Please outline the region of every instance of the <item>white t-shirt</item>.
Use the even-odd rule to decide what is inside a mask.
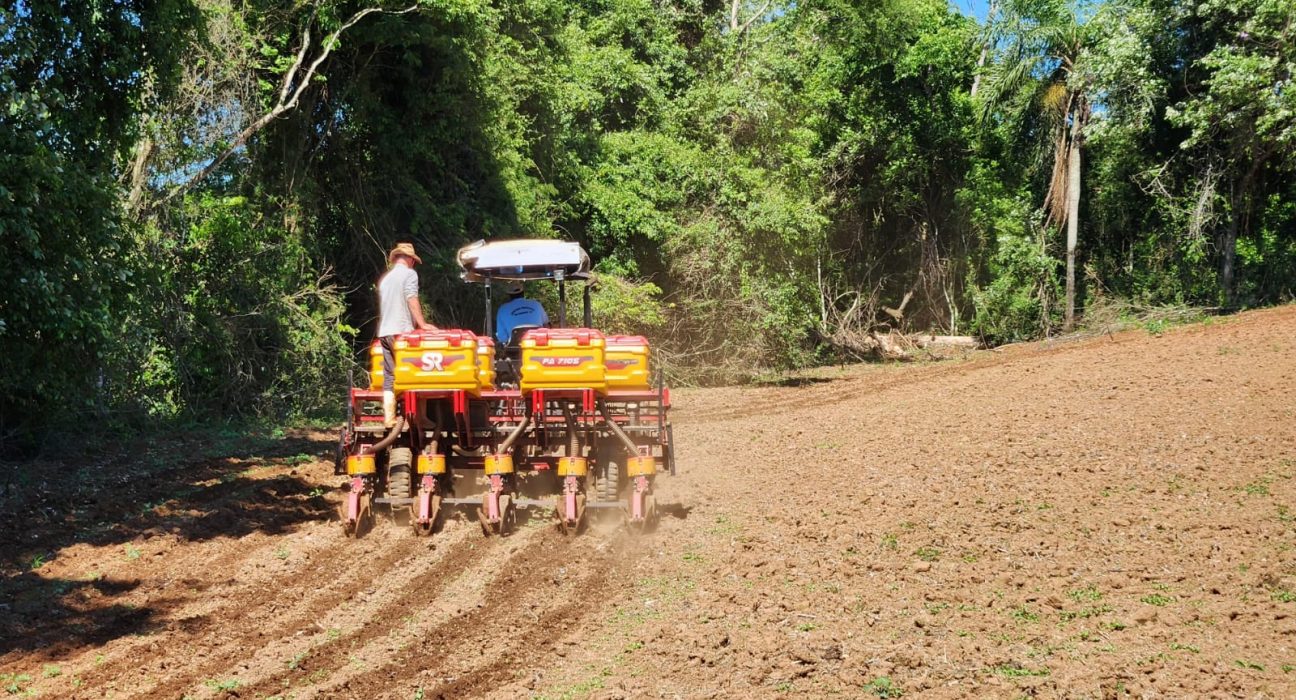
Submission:
[[[382,337],[404,333],[414,329],[414,323],[406,300],[418,296],[418,276],[414,270],[401,263],[397,263],[379,280],[378,285],[380,320],[377,336]]]

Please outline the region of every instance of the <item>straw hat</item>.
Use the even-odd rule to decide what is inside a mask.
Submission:
[[[413,259],[417,264],[421,264],[421,258],[415,252],[412,243],[404,242],[397,244],[390,252],[388,256],[389,263],[394,261],[395,256],[400,255],[404,255]]]

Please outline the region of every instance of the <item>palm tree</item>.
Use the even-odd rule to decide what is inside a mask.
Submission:
[[[1076,68],[1092,40],[1089,26],[1065,0],[1006,0],[997,19],[990,19],[988,42],[998,54],[988,69],[980,106],[983,125],[999,118],[1015,126],[1018,133],[1033,133],[1044,138],[1041,149],[1051,153],[1051,173],[1043,203],[1048,225],[1065,226],[1067,235],[1066,302],[1064,328],[1068,330],[1074,326],[1075,292],[1075,258],[1077,249],[1082,150],[1085,130],[1092,114],[1085,81]]]

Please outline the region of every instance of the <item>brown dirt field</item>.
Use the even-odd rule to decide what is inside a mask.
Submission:
[[[1150,335],[1142,330],[1082,341],[1024,345],[926,365],[829,368],[780,387],[677,391],[675,420],[681,474],[659,480],[666,514],[656,532],[636,538],[610,522],[568,539],[539,517],[508,539],[484,539],[474,521],[456,520],[426,541],[388,522],[358,541],[345,540],[330,519],[339,479],[331,474],[329,435],[318,433],[267,441],[218,457],[184,444],[151,456],[136,478],[106,479],[73,503],[0,509],[0,685],[11,693],[63,698],[773,697],[777,696],[912,697],[1296,697],[1296,307],[1287,306]]]

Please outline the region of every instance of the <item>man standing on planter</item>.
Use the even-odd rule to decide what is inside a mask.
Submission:
[[[418,296],[418,276],[413,266],[422,262],[414,251],[412,243],[397,243],[388,256],[390,267],[377,283],[380,318],[377,334],[383,353],[383,398],[384,426],[390,429],[394,427],[396,415],[394,344],[397,336],[415,329],[426,330],[436,328],[424,321]]]

